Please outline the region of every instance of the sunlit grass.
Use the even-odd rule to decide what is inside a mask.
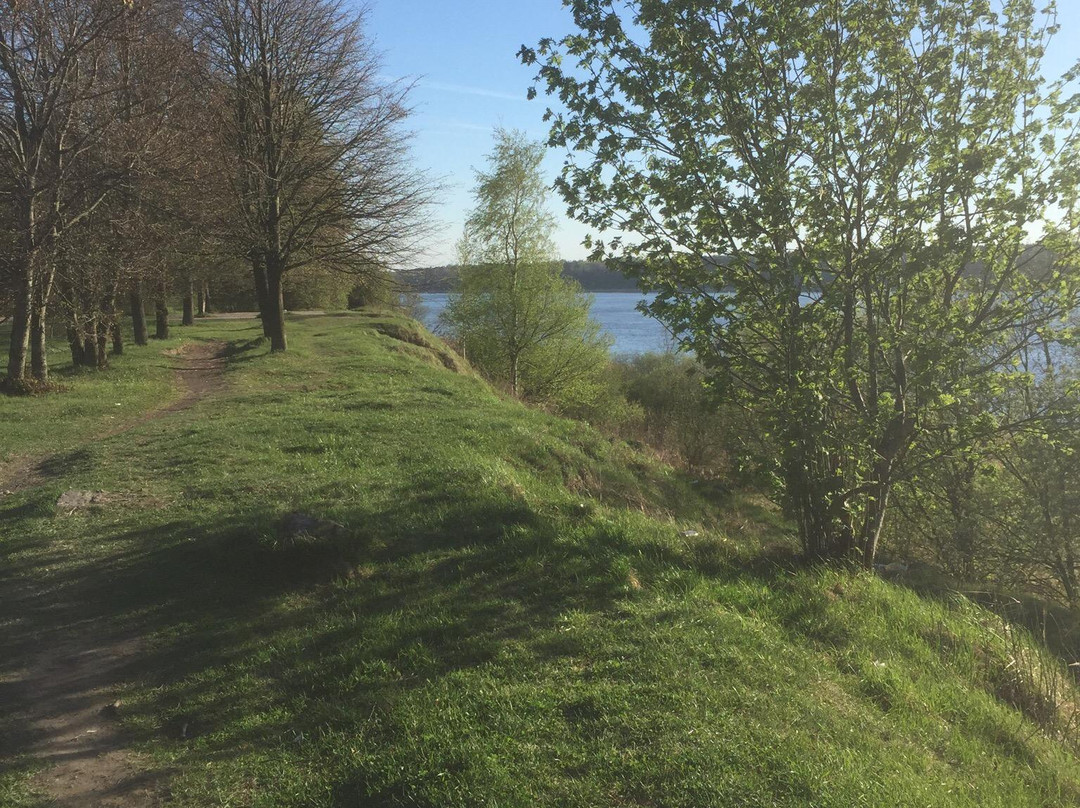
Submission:
[[[590,428],[508,402],[469,372],[451,373],[417,328],[390,315],[312,318],[290,323],[290,352],[270,356],[253,322],[204,323],[183,332],[185,338],[219,338],[234,345],[223,390],[197,405],[90,444],[54,445],[73,461],[36,488],[0,502],[0,569],[43,592],[0,628],[0,675],[33,647],[47,599],[49,621],[90,617],[149,636],[145,676],[126,691],[123,719],[162,770],[170,772],[173,804],[180,806],[772,805],[1065,806],[1080,802],[1080,767],[1067,745],[1050,737],[1006,687],[1010,648],[1000,622],[963,599],[929,600],[866,574],[800,568],[791,561],[784,522],[758,498],[692,481]],[[58,519],[52,506],[61,490],[74,487],[124,494],[126,506]],[[298,511],[314,521],[308,535],[287,535],[282,521]],[[99,378],[91,397],[107,397],[108,377]],[[38,411],[27,405],[21,416],[37,424]]]
[[[65,344],[58,341],[51,342],[49,352],[51,380],[60,392],[29,397],[0,395],[0,477],[6,464],[13,464],[19,457],[40,455],[116,428],[144,412],[171,402],[176,395],[169,359],[163,352],[177,347],[183,338],[178,336],[166,341],[152,340],[148,346],[139,347],[132,344],[128,343],[122,357],[112,358],[108,370],[100,371],[73,368]],[[0,328],[0,343],[5,349],[3,371],[6,367],[7,335]]]

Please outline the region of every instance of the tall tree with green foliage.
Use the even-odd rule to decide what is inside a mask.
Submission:
[[[460,292],[451,299],[443,318],[462,345],[470,360],[495,380],[506,385],[512,394],[531,399],[564,402],[587,399],[605,362],[609,343],[589,314],[590,301],[577,283],[562,276],[551,235],[556,223],[545,206],[548,191],[540,168],[545,152],[544,143],[529,141],[522,132],[497,129],[488,171],[477,171],[476,205],[467,220],[459,250],[462,267]]]
[[[658,294],[651,308],[715,372],[722,385],[756,413],[776,450],[776,488],[796,523],[806,554],[816,558],[875,557],[891,494],[899,479],[913,480],[935,460],[1016,425],[1011,414],[963,406],[1031,382],[1013,360],[1039,333],[1048,340],[1077,302],[1077,273],[1063,270],[1076,220],[1074,109],[1040,75],[1040,60],[1054,28],[1053,9],[1039,13],[1028,0],[872,0],[862,3],[735,0],[574,0],[568,4],[579,31],[520,51],[524,63],[538,66],[540,87],[556,97],[549,143],[568,154],[558,187],[573,216],[605,234],[593,244],[594,258],[619,263]],[[1024,246],[1040,230],[1059,260]],[[1064,222],[1048,216],[1057,201],[1065,211]]]

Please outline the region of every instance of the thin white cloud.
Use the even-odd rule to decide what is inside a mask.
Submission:
[[[500,91],[477,87],[440,82],[420,81],[420,87],[445,92],[485,97],[503,100],[518,101],[523,101],[527,100],[525,91],[515,94]]]
[[[494,127],[489,125],[483,125],[457,120],[438,118],[429,118],[430,121],[440,127],[447,127],[454,130],[472,132],[483,132],[488,133],[492,131]],[[433,130],[427,130],[424,134],[431,134]]]

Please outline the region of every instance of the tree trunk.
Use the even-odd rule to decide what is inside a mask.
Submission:
[[[108,363],[109,327],[105,318],[103,316],[97,320],[96,329],[96,365],[99,370],[107,369]]]
[[[140,346],[148,345],[148,332],[142,292],[142,281],[135,281],[129,296],[134,335],[134,343]]]
[[[1061,585],[1068,603],[1071,607],[1075,608],[1078,600],[1075,572],[1075,566],[1071,560],[1067,561],[1060,550],[1054,553],[1052,563],[1047,564]]]
[[[31,367],[32,376],[35,380],[43,384],[48,384],[48,368],[46,338],[46,306],[36,304],[33,309],[31,317],[30,341]]]
[[[198,300],[198,313],[200,316],[204,316],[210,313],[209,298],[209,286],[208,281],[203,280],[200,286]]]
[[[31,367],[33,378],[42,384],[48,384],[47,337],[47,308],[56,275],[56,268],[54,263],[50,263],[41,279],[34,289],[30,339]]]
[[[252,265],[255,288],[264,337],[271,338],[271,330],[270,323],[273,317],[269,304],[270,294],[268,288],[267,275],[261,257],[252,257]]]
[[[849,510],[841,497],[844,482],[831,469],[832,463],[811,445],[806,445],[800,440],[789,452],[784,465],[785,489],[791,514],[796,522],[804,554],[807,558],[817,561],[828,561],[850,559],[857,546]]]
[[[889,483],[885,482],[878,486],[873,498],[869,504],[863,540],[863,564],[868,569],[873,569],[880,537],[884,523],[891,487]]]
[[[195,298],[194,281],[189,277],[186,291],[183,300],[182,326],[194,326]]]
[[[979,546],[978,535],[979,531],[973,506],[975,501],[974,488],[976,467],[974,460],[969,459],[960,468],[949,475],[945,491],[954,524],[953,542],[960,555],[960,577],[966,581],[976,580],[976,562]]]
[[[120,319],[117,309],[117,291],[114,285],[112,293],[105,297],[102,304],[103,312],[103,326],[108,334],[112,345],[111,351],[113,355],[123,355],[123,337]]]
[[[169,314],[166,299],[167,289],[166,282],[162,281],[159,288],[157,299],[155,303],[156,323],[156,328],[155,339],[169,339],[169,323],[168,318]]]
[[[9,383],[19,383],[24,380],[27,354],[29,347],[31,314],[33,293],[33,280],[28,261],[16,274],[17,280],[9,346],[9,358],[7,372]]]
[[[118,318],[113,318],[111,325],[112,353],[118,356],[123,354],[124,347],[123,332],[121,323]]]
[[[96,319],[91,319],[87,324],[83,336],[83,347],[82,358],[84,367],[93,368],[98,368],[97,357],[97,326]]]
[[[83,346],[82,337],[76,322],[73,317],[73,322],[67,326],[66,333],[73,367],[77,368],[81,366],[83,361]]]
[[[267,299],[268,309],[263,315],[264,332],[269,326],[269,335],[272,351],[285,351],[287,347],[285,331],[282,274],[278,268],[268,261],[266,275],[267,289],[268,295]]]
[[[32,312],[34,307],[37,279],[35,269],[37,251],[35,241],[36,226],[35,211],[35,177],[30,177],[28,182],[14,197],[16,231],[18,238],[12,269],[13,281],[15,295],[9,345],[8,380],[15,388],[25,381],[27,355],[30,345]]]

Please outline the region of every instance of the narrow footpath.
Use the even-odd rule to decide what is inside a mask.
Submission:
[[[79,603],[57,603],[51,593],[32,590],[14,575],[5,580],[0,599],[4,606],[3,620],[13,627],[14,646],[6,649],[15,659],[18,671],[0,680],[0,704],[14,720],[15,737],[4,739],[3,752],[37,760],[44,766],[32,783],[62,808],[146,808],[160,804],[164,772],[154,771],[132,752],[118,721],[117,693],[123,684],[139,675],[143,637],[120,634],[93,619],[70,620],[79,613]],[[181,396],[177,401],[94,437],[99,440],[120,434],[148,421],[187,409],[223,386],[226,345],[218,341],[187,344],[172,358]],[[0,488],[27,489],[39,481],[49,458],[38,458],[11,472]],[[101,570],[94,585],[108,587],[108,571]],[[96,577],[92,567],[84,572],[88,578]],[[5,765],[0,757],[0,773]]]

